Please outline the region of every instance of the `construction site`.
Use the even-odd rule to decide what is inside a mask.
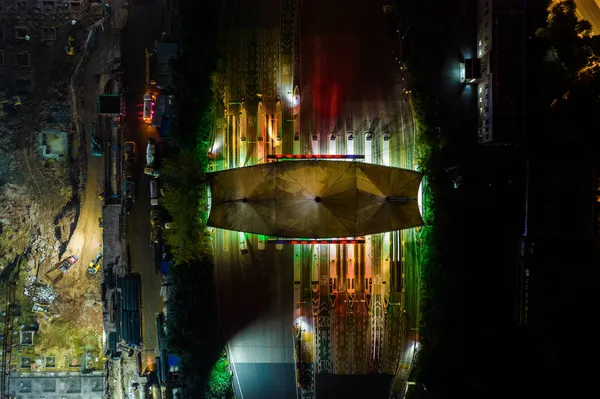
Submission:
[[[127,8],[111,9],[105,1],[22,0],[0,2],[0,280],[0,335],[2,370],[0,398],[17,397],[25,399],[47,397],[82,398],[100,398],[105,396],[107,367],[104,352],[101,286],[102,282],[102,249],[105,164],[102,153],[113,130],[106,126],[117,118],[99,116],[97,102],[100,95],[113,93],[120,89],[120,30],[127,17]]]

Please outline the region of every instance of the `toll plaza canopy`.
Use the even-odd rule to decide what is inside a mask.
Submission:
[[[352,237],[409,228],[423,224],[417,201],[422,175],[415,171],[371,164],[343,161],[311,160],[269,163],[253,166],[210,173],[208,177],[211,191],[211,208],[208,224],[213,227],[278,237],[298,237],[321,238]]]

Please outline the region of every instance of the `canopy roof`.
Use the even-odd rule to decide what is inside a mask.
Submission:
[[[209,178],[212,201],[208,224],[213,227],[280,237],[301,237],[320,238],[353,237],[413,227],[423,224],[416,198],[423,175],[415,171],[364,163],[320,160],[308,160],[271,163],[210,173]]]

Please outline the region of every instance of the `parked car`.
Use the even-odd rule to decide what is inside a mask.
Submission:
[[[71,255],[63,261],[59,268],[59,270],[65,273],[72,268],[72,266],[78,262],[79,258],[75,255]]]
[[[160,172],[158,169],[151,167],[145,167],[144,170],[144,174],[145,174],[154,178],[156,178],[160,176]]]
[[[159,177],[159,172],[156,166],[156,142],[154,138],[149,138],[146,150],[146,165],[144,169],[144,173],[151,176],[155,177]]]
[[[128,200],[132,202],[135,202],[135,183],[131,181],[127,180],[124,183],[124,192],[126,200]]]
[[[151,226],[158,225],[156,226],[160,226],[161,218],[162,218],[162,214],[160,209],[152,209],[150,212],[150,220]]]
[[[150,212],[150,244],[151,246],[159,242],[160,234],[161,212],[159,209],[152,209]]]
[[[136,150],[136,143],[132,141],[126,141],[124,144],[124,154],[125,160],[130,160],[134,162],[135,163],[137,153]]]
[[[124,142],[124,175],[126,179],[133,179],[133,171],[137,156],[136,151],[136,146],[135,142],[131,141]]]
[[[151,206],[158,206],[159,204],[159,188],[158,181],[157,179],[153,179],[151,180],[150,181],[149,188],[149,192],[150,202]]]
[[[154,165],[156,150],[156,142],[154,138],[149,138],[148,141],[146,149],[146,166],[151,167]]]

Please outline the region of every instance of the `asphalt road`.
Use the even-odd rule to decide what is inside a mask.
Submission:
[[[232,367],[236,397],[240,399],[293,398],[297,397],[293,334],[294,314],[292,248],[287,246],[279,250],[273,245],[266,244],[263,250],[259,249],[257,236],[248,234],[244,239],[249,253],[242,256],[239,233],[217,229],[213,236],[220,322],[228,344],[228,350]],[[216,169],[256,164],[259,145],[268,147],[274,144],[274,140],[268,139],[261,143],[257,141],[257,118],[248,120],[248,115],[256,118],[260,99],[271,115],[275,110],[278,80],[276,66],[279,60],[277,42],[279,31],[281,0],[261,0],[256,2],[231,2],[231,11],[225,15],[225,24],[233,27],[227,40],[228,84],[225,99],[231,117],[228,128],[217,133],[215,152],[218,160],[215,164]],[[228,102],[239,102],[243,96],[246,100],[246,108]],[[247,141],[242,143],[239,137],[246,137]],[[258,122],[265,121],[264,113]]]
[[[213,236],[215,255],[216,279],[218,291],[221,326],[228,341],[228,350],[234,374],[234,386],[237,397],[249,399],[254,398],[292,398],[296,396],[293,332],[293,271],[291,267],[291,247],[286,247],[282,250],[277,250],[274,245],[266,245],[264,250],[259,250],[256,235],[245,235],[248,253],[244,255],[240,251],[240,233],[217,229]]]
[[[326,2],[305,1],[302,8],[301,67],[301,109],[302,143],[311,147],[309,133],[316,131],[320,133],[319,141],[322,147],[328,143],[328,134],[333,131],[341,135],[350,130],[356,131],[355,142],[357,153],[363,145],[362,134],[368,130],[374,133],[375,153],[379,149],[377,137],[384,131],[390,131],[390,145],[397,147],[401,137],[397,132],[403,105],[407,101],[403,95],[399,68],[392,52],[394,45],[388,31],[383,11],[383,4],[389,3],[381,0],[371,1],[354,0],[350,1],[331,0]],[[340,143],[338,149],[343,150],[344,144]],[[339,10],[344,10],[343,17]]]
[[[216,168],[256,164],[260,147],[269,153],[293,152],[300,153],[345,153],[366,154],[369,162],[413,169],[415,164],[415,130],[410,102],[403,92],[402,75],[392,53],[395,44],[385,20],[383,10],[384,1],[304,1],[301,15],[302,27],[299,62],[294,66],[300,69],[299,104],[292,113],[300,113],[293,125],[288,123],[292,106],[287,96],[290,84],[282,84],[282,74],[272,75],[272,68],[284,69],[286,58],[278,55],[268,35],[278,36],[277,13],[283,9],[282,2],[265,0],[234,12],[234,30],[228,42],[228,91],[226,97],[231,125],[217,134]],[[279,251],[267,245],[264,251],[258,250],[256,237],[247,235],[249,254],[241,255],[239,233],[215,230],[214,237],[217,282],[222,326],[228,339],[236,393],[239,398],[296,397],[292,330],[294,314],[301,314],[309,329],[313,328],[310,297],[307,301],[302,293],[310,292],[314,252],[312,246],[306,245],[299,249],[298,294],[294,299],[293,249],[290,245]],[[419,278],[416,234],[411,230],[405,233],[405,262],[397,264],[411,281],[406,306],[408,314],[417,320]],[[317,388],[321,397],[330,397],[331,392],[353,394],[347,380],[319,378]],[[271,133],[262,144],[255,139],[266,116],[276,120],[276,129],[281,129],[282,142],[277,143]],[[382,234],[373,238],[373,262],[380,262],[388,256],[382,253]],[[378,263],[370,268],[389,278],[389,272]],[[243,98],[247,99],[245,108],[230,104]],[[355,131],[355,138],[351,143],[344,134],[349,130]],[[373,132],[373,141],[365,141],[364,131]],[[258,69],[254,67],[253,48],[257,48]],[[312,390],[302,390],[302,397],[314,397]],[[310,136],[313,131],[319,132],[319,139],[315,144]],[[281,99],[282,113],[277,113],[277,94]],[[252,127],[247,121],[257,114],[256,124]],[[293,142],[294,132],[300,132],[300,142]],[[328,136],[332,130],[338,137],[333,143]],[[390,141],[384,142],[382,132],[389,132]],[[330,253],[318,255],[330,263]],[[274,95],[270,88],[275,84],[278,90]],[[263,127],[263,133],[269,133],[269,127]],[[260,14],[264,19],[252,18]]]
[[[404,85],[403,77],[392,51],[396,49],[395,37],[390,35],[383,11],[384,1],[331,1],[323,2],[304,2],[302,17],[301,63],[301,103],[302,147],[322,153],[346,153],[365,154],[366,161],[411,169],[415,167],[416,156],[415,129],[410,101],[402,92]],[[403,239],[395,241],[391,245],[401,245],[404,239],[403,261],[397,263],[398,275],[405,274],[406,288],[404,307],[409,321],[408,330],[418,327],[418,318],[420,275],[418,240],[414,228],[402,232]],[[344,392],[353,393],[339,380],[320,377],[317,384],[317,396],[326,394],[336,387]],[[374,245],[373,253],[364,255],[373,257],[373,274],[380,270],[384,279],[387,272],[375,263],[378,257],[387,258],[390,254],[378,253],[378,243],[382,243],[382,235],[376,235],[372,237]],[[414,344],[416,336],[413,331],[405,342],[403,361]],[[309,136],[314,131],[319,132],[318,146],[313,145]],[[350,143],[344,136],[350,130],[355,132],[354,143]],[[364,131],[373,132],[373,140],[369,142],[364,139]],[[335,132],[337,139],[334,145],[329,139],[329,132]],[[387,145],[381,138],[384,131],[390,132]],[[343,18],[339,12],[344,9]]]
[[[154,253],[150,245],[150,229],[149,177],[143,174],[145,159],[145,151],[148,138],[157,136],[156,129],[144,124],[138,114],[141,110],[140,106],[145,89],[145,48],[150,47],[160,35],[163,5],[158,1],[135,2],[130,6],[128,24],[124,32],[122,52],[127,92],[126,97],[126,140],[136,141],[137,147],[137,164],[134,172],[136,187],[136,201],[126,219],[128,241],[131,257],[131,271],[141,275],[142,303],[142,327],[143,341],[142,370],[154,359],[158,348],[156,324],[156,314],[163,310],[164,304],[160,296],[161,276],[155,273]]]
[[[589,21],[592,25],[593,30],[596,35],[600,32],[600,9],[599,4],[594,0],[574,0],[577,8],[578,15],[584,19]]]

